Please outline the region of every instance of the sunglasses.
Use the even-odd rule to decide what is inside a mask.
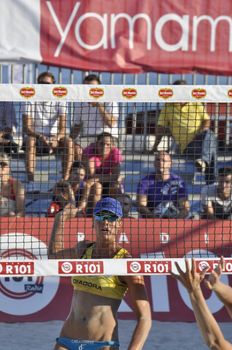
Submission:
[[[104,214],[106,215],[102,214],[104,215],[95,215],[94,218],[96,221],[103,222],[103,221],[114,222],[118,220],[119,219],[118,216],[114,215],[110,215]]]

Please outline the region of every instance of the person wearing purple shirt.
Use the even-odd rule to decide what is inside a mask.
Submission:
[[[162,151],[157,154],[154,162],[155,172],[147,175],[139,182],[137,190],[137,202],[138,210],[142,217],[149,218],[185,218],[188,216],[190,209],[186,185],[183,179],[177,175],[171,172],[171,167],[172,163],[171,156],[166,152]]]

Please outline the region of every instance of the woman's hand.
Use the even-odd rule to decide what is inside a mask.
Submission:
[[[202,271],[199,274],[196,270],[196,262],[193,258],[192,261],[192,265],[190,269],[190,265],[189,262],[186,258],[185,263],[186,271],[184,272],[181,268],[177,262],[175,262],[176,267],[179,274],[174,274],[172,271],[171,274],[174,277],[183,284],[183,286],[187,289],[189,293],[193,293],[199,290],[200,290],[200,285],[205,276],[206,272],[207,272],[208,268],[206,268]]]
[[[220,282],[220,278],[224,265],[224,259],[222,256],[217,266],[211,273],[207,279],[206,278],[204,282],[206,286],[206,287],[211,290],[214,290]]]
[[[63,221],[66,221],[71,219],[75,217],[78,211],[78,210],[75,205],[76,204],[70,203],[68,203],[61,212],[60,211]]]

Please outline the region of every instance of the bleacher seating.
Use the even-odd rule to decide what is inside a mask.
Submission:
[[[49,205],[51,201],[51,190],[55,184],[61,177],[61,159],[52,155],[37,157],[37,164],[35,178],[35,183],[26,183],[26,177],[24,159],[24,153],[18,156],[15,156],[11,161],[11,167],[12,175],[20,179],[24,184],[26,191],[26,216],[45,216]],[[136,154],[124,154],[124,161],[122,165],[121,172],[124,177],[125,192],[131,195],[134,202],[136,198],[136,191],[139,180],[153,170],[154,156],[152,155],[138,153]],[[177,155],[173,155],[173,164],[172,168],[174,172],[182,176],[186,182],[188,187],[189,198],[191,205],[192,211],[199,212],[200,208],[200,195],[202,187],[205,185],[203,176],[198,173],[194,175],[194,166],[192,162],[187,161],[183,158],[179,159]],[[232,157],[228,152],[227,155],[221,154],[218,158],[217,168],[227,165],[228,166],[232,166]],[[134,217],[138,217],[135,206],[134,205],[132,214]]]

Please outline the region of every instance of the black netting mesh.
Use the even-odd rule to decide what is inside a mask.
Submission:
[[[1,257],[22,256],[22,250],[30,250],[32,255],[41,258],[47,256],[47,246],[50,239],[55,216],[59,213],[61,220],[65,220],[62,248],[69,248],[85,238],[91,241],[96,239],[92,224],[93,208],[100,199],[106,197],[116,198],[122,205],[124,218],[118,241],[131,252],[132,256],[167,257],[181,257],[185,255],[210,256],[214,254],[227,256],[231,254],[232,175],[231,146],[231,105],[226,103],[133,103],[65,102],[0,102],[0,209]]]

